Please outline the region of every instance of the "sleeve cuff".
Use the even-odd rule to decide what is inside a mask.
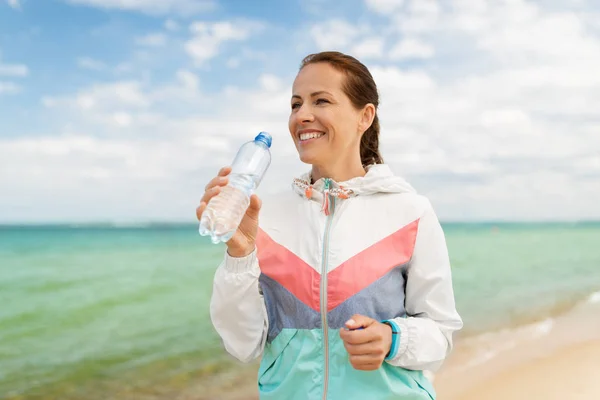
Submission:
[[[399,358],[403,356],[408,352],[413,352],[414,349],[409,348],[416,334],[415,327],[407,323],[407,318],[400,317],[389,321],[394,323],[398,331],[397,338],[397,346],[395,355],[390,352],[390,357],[385,360],[394,364],[398,361]]]
[[[225,253],[224,265],[224,269],[228,272],[233,273],[243,273],[253,271],[258,268],[257,258],[256,253],[256,247],[249,255],[242,257],[231,257],[227,251]]]

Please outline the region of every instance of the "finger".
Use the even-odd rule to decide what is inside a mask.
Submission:
[[[340,330],[340,336],[344,342],[353,345],[359,345],[368,343],[376,341],[377,337],[376,333],[369,329],[362,329],[358,330],[351,330],[353,331],[345,330]]]
[[[215,196],[220,193],[221,189],[221,186],[215,186],[210,189],[207,190],[204,194],[200,202],[208,204],[211,198]]]
[[[205,190],[209,190],[214,187],[217,186],[225,186],[229,182],[229,178],[225,176],[216,176],[205,186]]]
[[[201,202],[199,206],[199,207],[196,208],[196,215],[198,220],[200,221],[201,219],[202,214],[206,208],[207,204],[203,202]]]
[[[253,194],[250,199],[250,203],[246,213],[247,216],[253,219],[258,219],[259,214],[262,204],[262,202],[259,197],[255,194]]]
[[[380,356],[383,351],[379,348],[382,346],[377,346],[376,342],[369,342],[369,343],[354,345],[356,344],[344,343],[344,346],[349,355],[370,355],[376,357]]]
[[[223,177],[228,175],[232,170],[231,166],[225,166],[219,170],[218,175],[219,176]]]
[[[370,371],[377,370],[381,365],[380,361],[376,363],[357,364],[357,365],[352,364],[354,368],[354,369],[364,371]]]
[[[357,370],[362,370],[366,371],[378,369],[383,363],[382,359],[370,356],[349,356],[349,361],[353,368]]]
[[[350,355],[349,358],[350,363],[356,366],[358,365],[362,365],[377,364],[380,360],[376,357],[369,355]]]
[[[373,324],[375,321],[374,319],[358,314],[354,314],[345,324],[347,328],[353,330],[353,329],[366,328]]]

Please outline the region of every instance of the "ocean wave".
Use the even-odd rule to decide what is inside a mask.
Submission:
[[[593,293],[588,297],[587,302],[587,303],[592,304],[600,304],[600,291],[598,291]]]
[[[468,347],[475,351],[474,356],[459,369],[466,370],[485,363],[501,354],[510,350],[523,343],[536,340],[551,333],[555,326],[556,322],[554,318],[548,318],[541,321],[527,324],[515,327],[505,328],[500,330],[487,332],[465,339]]]
[[[555,324],[555,320],[551,318],[548,318],[548,319],[532,325],[531,328],[535,337],[539,337],[547,335],[551,332]]]

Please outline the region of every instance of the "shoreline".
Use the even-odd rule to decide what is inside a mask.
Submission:
[[[455,349],[432,380],[440,400],[510,399],[515,400],[548,399],[579,399],[600,398],[600,345],[600,291],[589,296],[586,302],[577,305],[563,314],[532,324],[466,338],[456,344]]]
[[[584,343],[568,346],[541,358],[535,358],[499,373],[494,376],[457,393],[440,391],[439,399],[448,400],[502,400],[506,399],[523,400],[537,399],[552,400],[577,400],[600,398],[600,365],[598,361],[600,357],[600,339]]]
[[[600,328],[600,291],[588,296],[587,301],[579,303],[566,312],[538,322],[457,339],[453,351],[436,375],[430,375],[437,393],[437,400],[473,400],[480,399],[491,400],[502,399],[521,400],[544,399],[579,399],[600,398]],[[257,363],[241,366],[239,373],[233,373],[199,384],[205,389],[190,388],[182,398],[193,400],[257,400],[256,379]]]

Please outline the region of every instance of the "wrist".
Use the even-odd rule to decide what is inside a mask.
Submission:
[[[254,274],[260,274],[260,270],[258,266],[257,259],[256,251],[253,251],[247,255],[239,257],[235,257],[229,254],[229,251],[226,251],[223,268],[227,271],[234,274],[241,274],[250,272]]]
[[[246,248],[240,248],[228,247],[227,252],[230,257],[237,258],[241,258],[246,257],[254,251],[255,247],[253,244],[253,246]]]
[[[391,337],[390,348],[384,360],[389,360],[393,358],[396,354],[398,350],[400,341],[400,331],[398,325],[392,320],[386,320],[381,322],[386,325],[390,327],[390,335]]]

